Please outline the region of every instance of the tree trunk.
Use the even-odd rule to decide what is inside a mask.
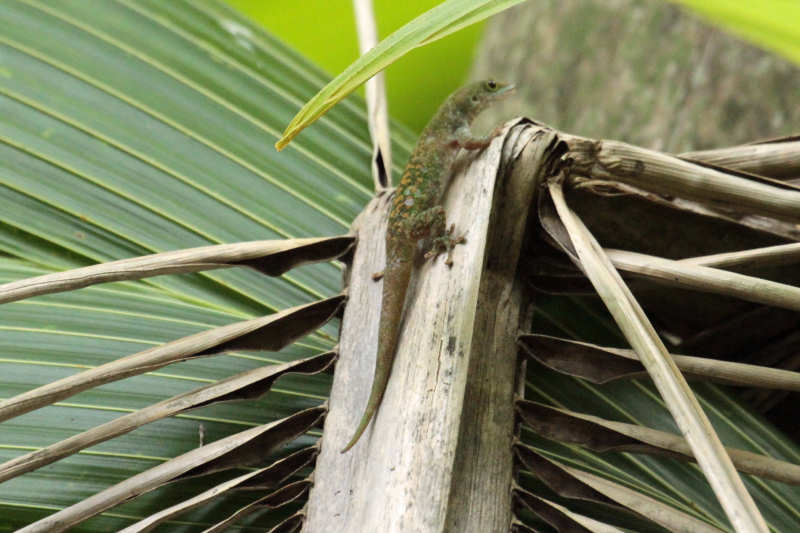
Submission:
[[[800,132],[800,108],[796,104],[800,82],[800,67],[706,24],[691,13],[666,2],[651,0],[545,0],[524,3],[490,20],[473,72],[475,79],[491,76],[518,83],[518,95],[488,110],[481,119],[498,120],[510,112],[537,119],[561,131],[598,139],[616,139],[643,147],[670,152],[716,148]],[[568,201],[604,247],[632,250],[674,259],[778,244],[796,238],[796,232],[771,232],[757,224],[744,227],[741,221],[687,212],[627,194],[599,194],[591,189],[571,190]],[[741,301],[716,299],[686,291],[674,299],[674,293],[656,287],[641,293],[659,308],[649,308],[656,318],[677,328],[675,336],[686,338],[747,308]]]
[[[560,130],[588,137],[615,139],[662,151],[678,152],[719,147],[795,133],[800,129],[800,108],[797,104],[800,70],[794,64],[714,28],[688,12],[662,0],[542,0],[522,4],[493,18],[489,23],[471,77],[480,79],[492,76],[518,83],[517,96],[488,111],[483,118],[495,122],[511,112],[540,120]]]
[[[554,154],[553,133],[522,122],[510,129],[504,145],[497,139],[487,151],[462,167],[446,198],[449,218],[468,238],[456,251],[456,265],[449,271],[439,261],[417,268],[389,386],[377,415],[357,445],[348,454],[339,453],[356,425],[372,382],[381,283],[371,281],[371,274],[382,269],[386,198],[378,198],[368,206],[354,226],[360,240],[348,272],[348,305],[343,318],[339,358],[303,531],[313,533],[369,531],[422,533],[507,531],[511,530],[514,426],[513,400],[517,392],[516,332],[530,322],[527,297],[517,269],[530,203],[540,178],[515,171],[514,161],[526,160],[520,167],[546,169]],[[781,89],[798,86],[799,72],[787,63],[712,29],[663,2],[548,1],[527,3],[492,20],[473,72],[476,78],[492,77],[517,83],[520,96],[482,121],[496,123],[512,111],[582,135],[619,139],[660,150],[688,150],[735,143],[787,132],[800,116]],[[616,218],[606,235],[635,235],[648,227],[645,223],[621,233],[625,212],[599,207],[598,196],[587,194],[585,204]],[[665,256],[687,254],[686,239],[676,238],[665,244],[684,247]],[[584,216],[590,226],[602,223],[602,217]],[[676,221],[698,220],[677,212]],[[644,213],[654,213],[653,204],[645,204]],[[755,242],[764,235],[745,235]],[[740,66],[754,64],[753,73]]]
[[[370,428],[350,452],[339,453],[359,420],[372,380],[381,284],[371,280],[371,274],[382,267],[387,197],[375,199],[356,222],[359,243],[349,271],[348,302],[343,319],[338,362],[304,530],[309,533],[371,531],[412,533],[508,531],[511,523],[512,442],[514,437],[514,401],[518,371],[516,340],[520,324],[528,322],[526,299],[516,268],[537,177],[514,171],[514,161],[529,169],[553,156],[550,144],[553,134],[521,121],[474,159],[466,155],[447,196],[446,210],[459,232],[466,231],[467,243],[456,248],[454,268],[446,269],[441,259],[416,269],[417,285],[410,291],[400,343],[386,393]]]
[[[800,133],[800,109],[797,105],[800,69],[793,63],[712,26],[690,12],[667,2],[652,0],[542,0],[522,4],[493,18],[489,23],[471,76],[476,79],[492,76],[518,84],[517,96],[489,110],[481,119],[491,122],[514,114],[534,118],[560,130],[598,139],[616,139],[640,146],[675,153],[716,148]],[[604,247],[639,251],[667,258],[680,258],[767,246],[798,240],[797,228],[788,227],[783,231],[708,213],[699,214],[648,201],[634,195],[603,195],[586,189],[570,192],[568,201]],[[669,332],[673,350],[757,363],[763,361],[766,343],[789,343],[799,324],[796,313],[768,307],[756,309],[738,300],[641,284],[637,292],[651,317]],[[752,404],[788,434],[799,435],[793,411],[796,400],[786,399],[768,409]],[[789,267],[778,272],[764,271],[771,278],[794,284],[796,276]],[[533,272],[542,263],[541,256],[531,257],[522,272]],[[778,367],[796,368],[789,355],[785,355]],[[778,179],[799,178],[795,175],[772,175]]]

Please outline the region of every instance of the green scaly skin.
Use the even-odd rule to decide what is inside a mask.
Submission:
[[[394,197],[386,234],[386,264],[383,276],[383,288],[378,347],[373,384],[365,410],[353,437],[341,452],[346,452],[357,442],[377,410],[385,391],[399,338],[401,318],[413,265],[413,259],[418,241],[430,238],[432,247],[424,257],[435,257],[444,251],[448,252],[447,265],[452,266],[452,250],[455,245],[464,242],[463,237],[452,237],[452,226],[448,232],[442,200],[450,169],[459,149],[478,150],[486,147],[498,131],[483,138],[474,138],[469,127],[477,115],[495,101],[513,93],[513,86],[488,80],[468,85],[449,96],[422,132],[408,162]]]

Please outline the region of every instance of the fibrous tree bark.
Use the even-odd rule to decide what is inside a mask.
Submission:
[[[370,281],[370,274],[381,269],[385,197],[371,202],[354,227],[360,240],[347,275],[349,302],[343,321],[340,358],[303,531],[476,531],[526,530],[520,524],[511,525],[513,470],[511,452],[514,443],[513,400],[519,397],[521,369],[513,342],[519,329],[530,325],[528,282],[535,283],[541,243],[535,244],[536,216],[528,211],[540,180],[561,163],[566,144],[577,154],[577,138],[520,120],[484,155],[460,168],[446,205],[458,227],[466,229],[468,242],[452,272],[430,264],[419,268],[390,382],[378,415],[360,443],[346,456],[339,453],[363,405],[371,380],[380,285]],[[724,146],[789,132],[800,116],[784,90],[800,82],[800,71],[784,61],[713,29],[673,6],[658,2],[568,0],[527,3],[492,20],[472,74],[476,78],[492,77],[517,83],[521,96],[483,119],[486,123],[521,114],[590,139],[617,139],[666,152]],[[666,197],[599,194],[597,189],[570,191],[569,203],[604,244],[675,258],[786,242],[786,232],[761,230],[720,215],[678,209]],[[695,331],[740,310],[713,300],[689,300],[707,321],[697,320],[676,333]],[[663,321],[678,312],[674,307],[653,306],[650,310]],[[537,169],[538,175],[525,175],[520,169]],[[709,246],[708,235],[722,235]],[[753,64],[755,73],[741,67]]]
[[[548,0],[523,3],[496,16],[489,22],[472,73],[474,80],[492,76],[518,84],[517,97],[486,113],[489,123],[509,113],[531,116],[564,131],[590,137],[616,139],[644,147],[670,152],[715,148],[796,133],[800,122],[800,108],[796,105],[800,83],[800,69],[791,62],[732,36],[670,3],[657,0]]]
[[[517,389],[516,340],[520,325],[528,321],[527,298],[516,272],[530,204],[554,153],[553,133],[519,120],[473,161],[469,155],[463,160],[447,195],[446,210],[459,231],[466,231],[467,243],[456,248],[454,268],[448,269],[439,261],[418,267],[416,288],[412,287],[398,351],[386,393],[374,421],[359,443],[346,454],[339,453],[354,425],[370,386],[375,353],[380,287],[370,276],[381,268],[386,209],[386,196],[376,198],[354,224],[360,240],[347,275],[349,303],[344,314],[340,344],[341,355],[336,374],[304,532],[382,531],[386,532],[503,531],[511,526],[513,404]],[[541,168],[542,176],[515,171],[517,161],[523,169]]]

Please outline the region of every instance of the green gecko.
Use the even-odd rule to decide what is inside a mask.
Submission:
[[[372,387],[363,415],[352,438],[340,453],[345,453],[357,442],[377,410],[387,385],[399,337],[402,314],[418,242],[429,239],[432,247],[425,255],[425,259],[434,258],[444,251],[448,252],[446,266],[452,266],[452,248],[465,241],[463,237],[453,237],[453,226],[448,230],[442,201],[451,166],[459,149],[474,150],[484,149],[499,130],[483,138],[473,138],[470,126],[477,115],[495,101],[513,93],[513,85],[488,80],[469,84],[448,97],[422,132],[411,155],[394,196],[386,233],[386,265],[383,275],[382,302],[376,363]],[[381,273],[373,277],[380,280]]]

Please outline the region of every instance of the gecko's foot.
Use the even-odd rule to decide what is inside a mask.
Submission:
[[[384,271],[380,271],[372,274],[372,276],[371,276],[373,281],[378,281],[384,277]]]
[[[447,252],[447,257],[444,263],[449,267],[453,266],[452,252],[456,245],[465,243],[466,240],[464,236],[453,237],[454,225],[451,225],[448,231],[444,234],[433,239],[432,248],[424,255],[425,259],[434,259],[443,252]]]

